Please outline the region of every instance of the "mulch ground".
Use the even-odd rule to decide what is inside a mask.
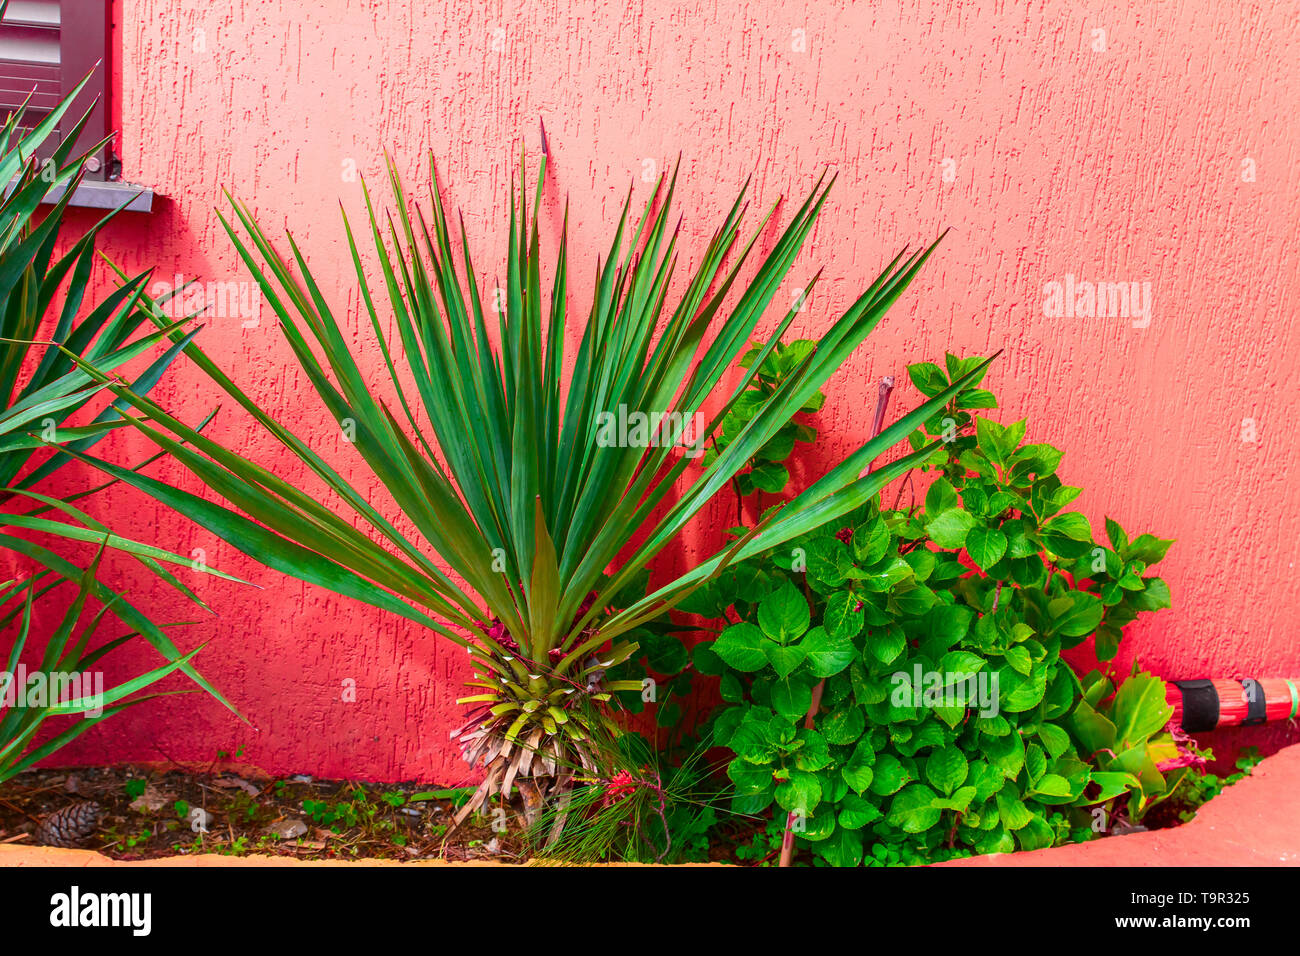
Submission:
[[[144,860],[186,854],[269,854],[308,860],[374,858],[398,860],[441,859],[460,862],[479,859],[518,862],[524,858],[520,819],[510,807],[471,817],[457,829],[452,827],[454,815],[471,791],[412,784],[360,784],[298,776],[275,778],[215,769],[202,774],[127,765],[113,767],[35,770],[17,776],[0,788],[0,844],[44,845],[38,826],[54,812],[91,800],[103,809],[92,832],[70,844],[120,860]]]

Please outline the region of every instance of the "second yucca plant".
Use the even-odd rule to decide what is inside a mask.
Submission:
[[[636,651],[636,632],[731,560],[763,552],[858,506],[930,451],[925,449],[860,479],[863,469],[968,383],[965,377],[866,444],[730,547],[650,592],[621,597],[660,551],[818,391],[898,298],[934,247],[899,255],[832,325],[720,454],[703,459],[682,452],[686,443],[702,447],[797,314],[784,314],[745,379],[719,394],[724,373],[749,343],[825,203],[830,182],[821,178],[745,283],[738,278],[774,210],[742,241],[743,190],[686,278],[676,276],[678,232],[668,226],[675,176],[660,184],[635,228],[625,203],[608,255],[596,268],[594,295],[583,322],[573,323],[568,297],[567,214],[549,292],[543,284],[537,213],[545,156],[530,217],[523,166],[511,202],[506,281],[499,307],[480,288],[462,232],[456,251],[432,160],[430,209],[412,208],[391,162],[388,171],[396,208],[378,215],[366,190],[367,224],[388,306],[381,310],[345,214],[344,223],[361,296],[386,371],[381,387],[358,366],[349,339],[290,234],[285,259],[244,204],[231,200],[232,217],[220,219],[273,311],[302,369],[343,432],[422,540],[408,535],[296,435],[253,401],[193,343],[184,350],[333,494],[330,505],[283,474],[287,461],[261,466],[207,438],[128,386],[105,375],[102,380],[139,412],[132,423],[234,506],[227,508],[151,478],[84,456],[119,479],[151,494],[273,569],[395,613],[468,649],[477,671],[472,718],[461,738],[468,756],[486,766],[486,779],[464,813],[519,783],[528,804],[571,785],[576,773],[605,770],[591,742],[608,718],[606,670]],[[159,303],[141,298],[158,326],[169,323]],[[622,430],[614,422],[647,422],[651,429]],[[707,406],[706,426],[690,431]],[[398,342],[383,333],[390,317]]]
[[[128,554],[153,576],[205,609],[207,605],[165,565],[190,567],[189,558],[119,535],[77,505],[100,488],[60,494],[49,486],[51,477],[71,461],[59,448],[83,452],[124,425],[103,388],[79,363],[93,363],[99,375],[129,367],[181,328],[178,324],[154,330],[136,306],[149,273],[126,278],[118,289],[101,298],[92,294],[97,237],[122,209],[110,210],[87,228],[79,229],[68,208],[82,180],[86,160],[105,144],[77,145],[90,111],[77,117],[68,110],[89,79],[88,75],[47,112],[26,101],[0,124],[0,240],[0,579],[0,644],[0,783],[43,760],[103,718],[155,696],[153,685],[177,670],[233,711],[175,642],[171,631],[97,577],[106,549]],[[103,688],[99,662],[116,650],[151,645],[164,662],[101,693],[82,694],[84,686]],[[132,379],[131,389],[147,395],[190,339],[187,332]],[[85,566],[76,557],[91,545],[97,548],[93,562]],[[37,159],[39,149],[53,143],[48,160]],[[0,0],[0,19],[9,7]]]

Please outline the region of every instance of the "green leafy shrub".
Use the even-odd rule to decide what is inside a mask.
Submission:
[[[941,474],[925,496],[926,532],[944,549],[962,548],[977,568],[1051,600],[1034,605],[1029,623],[1050,619],[1067,650],[1095,633],[1098,660],[1112,660],[1117,650],[1122,629],[1142,612],[1171,607],[1169,589],[1163,579],[1144,573],[1162,559],[1173,541],[1144,533],[1131,541],[1121,527],[1109,518],[1104,521],[1108,546],[1095,540],[1088,519],[1082,513],[1062,511],[1082,490],[1062,483],[1055,472],[1063,453],[1048,444],[1023,443],[1025,420],[1004,426],[969,412],[995,406],[991,392],[969,386],[909,438],[913,448],[920,448],[930,435],[943,438],[947,450],[939,464]],[[936,396],[953,380],[978,366],[980,359],[946,356],[946,371],[931,363],[908,366],[909,376],[923,395]],[[1059,572],[1072,582],[1061,595],[1043,584]]]
[[[1109,677],[1095,670],[1082,680],[1082,696],[1067,719],[1067,725],[1085,758],[1094,765],[1088,791],[1079,802],[1096,806],[1095,818],[1101,828],[1110,829],[1118,812],[1120,821],[1138,823],[1152,807],[1171,796],[1191,771],[1192,764],[1179,760],[1179,748],[1166,728],[1174,710],[1166,701],[1166,683],[1154,675],[1135,669],[1117,689]]]
[[[792,812],[798,843],[832,865],[884,865],[1041,847],[1093,835],[1092,816],[1080,809],[1128,792],[1133,783],[1107,777],[1081,753],[1069,719],[1085,690],[1059,654],[1094,634],[1109,657],[1123,627],[1140,613],[1169,605],[1168,587],[1145,571],[1162,557],[1170,542],[1144,535],[1130,542],[1117,523],[1107,520],[1109,546],[1095,542],[1086,516],[1063,509],[1080,493],[1056,476],[1062,453],[1046,444],[1024,443],[1025,422],[1004,426],[970,413],[997,404],[976,375],[910,438],[915,449],[937,437],[942,443],[922,467],[935,475],[922,500],[888,508],[873,498],[846,518],[793,539],[786,548],[733,564],[688,598],[680,609],[729,622],[716,637],[691,650],[694,671],[718,676],[723,705],[713,716],[714,739],[734,752],[727,771],[735,790],[733,808],[742,813]],[[981,363],[949,356],[944,369],[929,364],[910,367],[911,378],[926,395],[938,395]],[[1144,708],[1141,731],[1152,730]]]

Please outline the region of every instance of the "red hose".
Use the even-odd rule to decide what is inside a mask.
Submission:
[[[1293,719],[1300,715],[1300,678],[1248,678],[1243,680],[1221,679],[1172,681],[1167,684],[1167,703],[1174,707],[1173,721],[1189,733],[1236,726],[1249,726],[1271,721]]]

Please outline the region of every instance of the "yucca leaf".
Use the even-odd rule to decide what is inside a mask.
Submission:
[[[144,639],[169,661],[174,661],[182,656],[178,648],[164,632],[146,616],[123,598],[114,594],[98,581],[91,581],[88,588],[97,601],[114,601],[114,614],[124,623],[138,631]],[[0,546],[25,556],[66,579],[73,580],[80,578],[82,571],[63,557],[24,539],[0,532]],[[196,684],[220,702],[242,720],[246,720],[237,709],[187,662],[179,668]]]

